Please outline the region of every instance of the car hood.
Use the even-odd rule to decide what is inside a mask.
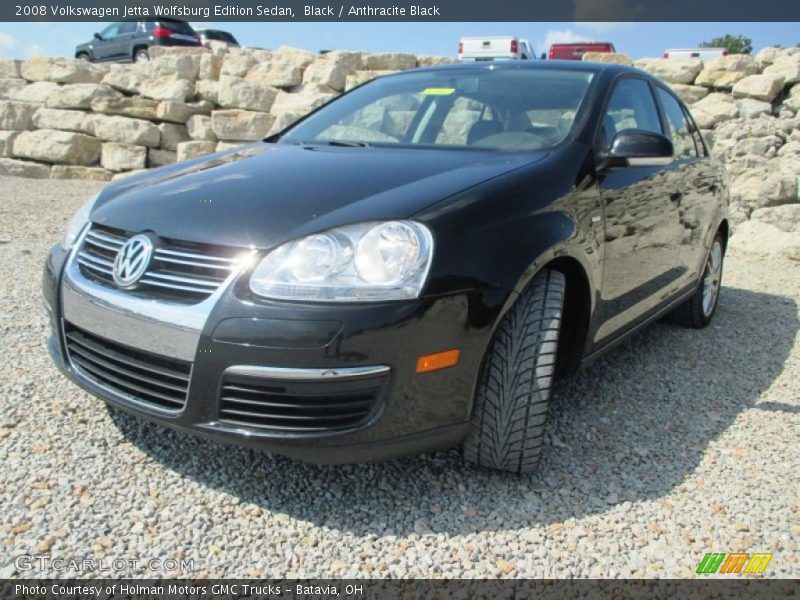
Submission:
[[[91,214],[91,221],[129,231],[152,231],[163,237],[189,241],[243,247],[268,248],[298,236],[353,222],[407,218],[427,206],[480,183],[542,159],[547,153],[508,153],[473,151],[336,147],[259,143],[166,167],[116,182],[102,192]]]

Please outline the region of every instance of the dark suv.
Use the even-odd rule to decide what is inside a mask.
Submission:
[[[166,19],[155,21],[126,21],[113,23],[99,33],[95,33],[92,41],[76,46],[75,57],[95,62],[112,61],[128,61],[139,62],[149,60],[149,47],[154,46],[201,46],[201,39],[187,22]]]

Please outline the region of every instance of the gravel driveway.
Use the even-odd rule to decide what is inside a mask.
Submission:
[[[193,568],[171,573],[142,566],[103,574],[126,576],[191,575],[261,577],[281,576],[434,577],[691,577],[705,552],[763,551],[775,554],[765,574],[776,577],[800,577],[800,485],[800,337],[798,331],[800,264],[729,255],[719,311],[712,327],[698,332],[658,323],[557,388],[540,480],[466,469],[456,451],[364,466],[312,466],[243,449],[218,445],[154,426],[113,411],[60,376],[45,351],[46,323],[39,297],[41,267],[47,251],[58,239],[72,211],[100,186],[94,183],[0,178],[0,337],[0,577],[66,574],[17,570],[14,557],[36,553],[64,559],[183,559]]]

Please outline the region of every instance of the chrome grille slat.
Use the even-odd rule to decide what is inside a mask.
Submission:
[[[110,269],[113,268],[114,261],[85,251],[81,251],[78,256],[80,260],[81,259],[103,267],[106,267]]]
[[[174,283],[171,283],[155,279],[151,279],[148,274],[139,282],[151,286],[173,290],[180,290],[188,292],[192,292],[198,294],[203,294],[207,295],[213,292],[215,290],[202,287],[197,287]]]
[[[186,403],[191,367],[190,363],[148,353],[119,345],[79,329],[65,322],[65,336],[69,361],[86,377],[100,384],[134,400],[146,403],[156,408],[172,411],[181,410]]]
[[[212,292],[218,286],[218,282],[214,281],[207,281],[198,277],[199,278],[194,278],[184,277],[158,271],[152,271],[147,274],[146,278],[153,278],[170,282],[210,287]]]
[[[109,267],[104,267],[91,262],[79,256],[78,259],[78,263],[96,272],[98,272],[108,276],[110,278],[112,275],[112,269]]]
[[[113,244],[108,242],[100,241],[97,239],[92,238],[87,235],[86,240],[87,243],[93,246],[105,249],[113,252],[117,252],[121,247],[123,243],[117,244]]]
[[[222,270],[231,271],[235,267],[231,266],[214,265],[188,260],[184,260],[163,255],[156,251],[155,256],[155,260],[168,263],[184,265],[213,270]]]
[[[235,259],[223,257],[218,257],[173,250],[162,248],[156,249],[156,255],[176,256],[191,259],[195,259],[203,261],[212,261],[221,263],[231,265],[235,262]]]
[[[189,242],[176,242],[161,239],[153,254],[153,260],[145,275],[127,292],[138,296],[190,304],[200,302],[217,291],[236,268],[238,249],[230,248],[205,247]],[[95,280],[114,285],[113,269],[115,256],[131,236],[125,233],[94,224],[85,237],[76,259],[84,275]]]
[[[91,229],[87,234],[87,238],[104,242],[114,245],[117,249],[122,246],[126,240],[126,238],[112,235],[107,233],[102,233],[95,229]]]

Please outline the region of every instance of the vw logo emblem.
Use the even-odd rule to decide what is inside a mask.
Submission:
[[[140,234],[132,237],[121,247],[114,262],[113,273],[114,282],[121,288],[130,287],[140,280],[145,273],[150,264],[153,254],[154,247],[152,242],[148,236]]]

